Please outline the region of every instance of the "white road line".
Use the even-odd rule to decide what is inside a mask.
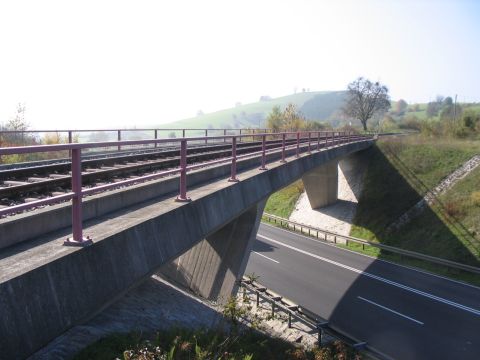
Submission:
[[[367,299],[360,296],[357,296],[357,298],[376,306],[377,306],[385,310],[393,313],[397,315],[412,321],[421,325],[424,325],[424,323],[413,318],[405,315],[389,308],[372,301]]]
[[[386,279],[381,277],[343,264],[305,251],[292,246],[264,236],[262,235],[256,235],[259,237],[272,242],[279,245],[286,247],[298,252],[315,258],[320,260],[331,264],[351,271],[359,274],[388,284],[416,294],[436,301],[471,313],[480,316],[480,310],[475,309],[443,298],[396,282],[391,280]]]
[[[337,249],[343,251],[348,252],[353,254],[389,264],[394,266],[409,269],[407,270],[418,272],[430,276],[435,277],[451,282],[464,286],[469,287],[480,290],[480,287],[461,281],[460,281],[420,269],[415,267],[397,263],[366,254],[360,252],[337,246],[336,244],[331,243],[303,235],[293,231],[271,225],[267,223],[262,222],[261,225],[268,227],[299,237],[324,246],[329,246]]]
[[[262,254],[255,251],[251,251],[254,253],[267,259],[278,264],[279,264],[279,261],[273,259]]]

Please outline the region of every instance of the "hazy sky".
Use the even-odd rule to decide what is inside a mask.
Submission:
[[[232,106],[238,101],[245,103],[255,101],[262,95],[279,96],[293,93],[295,87],[316,90],[341,90],[359,75],[380,81],[389,87],[393,99],[403,98],[410,102],[424,102],[434,98],[436,94],[451,95],[458,94],[460,101],[480,101],[480,1],[472,0],[385,0],[381,1],[261,0],[143,1],[98,0],[92,1],[0,0],[0,123],[14,116],[17,102],[26,103],[26,118],[33,128],[107,128],[164,123],[196,115],[198,109],[208,112]]]

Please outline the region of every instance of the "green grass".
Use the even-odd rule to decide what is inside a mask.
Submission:
[[[242,112],[248,115],[258,114],[265,118],[274,106],[286,107],[290,103],[296,104],[299,108],[307,101],[324,92],[305,92],[272,99],[269,101],[261,101],[253,103],[241,105],[235,107],[214,112],[161,125],[160,128],[206,128],[210,126],[214,128],[222,128],[229,126],[236,128],[245,128],[247,127],[258,128],[260,124],[263,128],[265,125],[265,121],[256,119],[256,121],[242,116]],[[237,118],[238,124],[235,124],[234,115]]]
[[[289,218],[299,197],[304,190],[303,182],[299,180],[294,183],[271,195],[267,202],[265,208],[265,212],[285,218]]]
[[[247,330],[240,333],[227,333],[219,331],[201,330],[172,329],[167,331],[161,331],[154,334],[141,334],[137,333],[125,334],[116,334],[100,340],[84,349],[74,357],[74,360],[83,360],[140,359],[144,360],[163,359],[193,360],[210,359],[223,359],[236,360],[259,359],[264,360],[289,359],[293,360],[310,359],[354,359],[355,355],[352,349],[339,342],[335,342],[320,349],[316,348],[311,350],[298,349],[289,343],[277,338],[270,337],[252,329]]]
[[[409,138],[382,140],[367,153],[371,158],[364,184],[364,190],[360,199],[351,232],[351,236],[379,242],[401,248],[476,266],[480,266],[480,254],[478,250],[480,209],[472,198],[480,183],[480,170],[475,171],[460,182],[441,199],[446,208],[436,206],[426,209],[418,216],[398,230],[386,231],[387,227],[422,198],[428,189],[433,188],[445,177],[474,155],[480,153],[480,143],[471,141],[424,140],[420,137],[414,136]],[[447,212],[456,212],[456,219],[452,222]]]

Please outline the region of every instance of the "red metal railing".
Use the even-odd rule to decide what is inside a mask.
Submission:
[[[146,181],[157,179],[172,174],[179,173],[179,194],[176,200],[182,202],[191,201],[187,194],[187,172],[199,168],[227,162],[231,162],[231,174],[228,181],[239,181],[237,177],[237,159],[260,157],[261,166],[259,170],[267,170],[267,154],[276,151],[281,151],[281,163],[286,162],[286,149],[295,149],[295,156],[299,157],[302,150],[311,153],[312,140],[316,139],[318,152],[320,148],[320,138],[325,137],[324,147],[333,146],[344,143],[371,138],[371,136],[359,135],[348,132],[334,132],[312,131],[303,132],[265,133],[249,135],[230,135],[214,137],[195,137],[172,139],[135,140],[91,143],[85,143],[12,147],[0,148],[0,155],[24,154],[42,152],[63,151],[68,150],[71,158],[72,191],[64,194],[0,209],[0,216],[11,214],[36,207],[56,203],[63,201],[72,200],[72,237],[65,241],[65,245],[79,245],[84,246],[90,244],[91,240],[83,236],[82,215],[82,200],[84,196],[90,195],[98,192]],[[81,155],[83,150],[92,148],[129,146],[151,144],[157,145],[163,143],[172,141],[180,143],[179,156],[179,167],[135,178],[98,186],[86,189],[82,189]],[[196,143],[211,140],[231,141],[232,147],[231,156],[197,164],[187,165],[187,152],[188,142]],[[260,151],[237,156],[237,143],[243,137],[261,137],[262,147]],[[281,145],[266,150],[266,144],[267,138],[282,138]],[[287,138],[296,139],[295,144],[287,146]]]

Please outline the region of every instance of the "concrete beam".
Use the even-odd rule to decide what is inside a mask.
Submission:
[[[188,251],[161,269],[159,274],[205,298],[221,303],[225,303],[231,295],[235,293],[238,287],[237,282],[244,274],[250,252],[256,237],[266,201],[263,200],[240,215],[215,232],[211,234]]]
[[[333,160],[305,173],[302,177],[306,192],[311,205],[312,209],[318,208],[332,204],[336,202],[338,198],[338,160]]]

